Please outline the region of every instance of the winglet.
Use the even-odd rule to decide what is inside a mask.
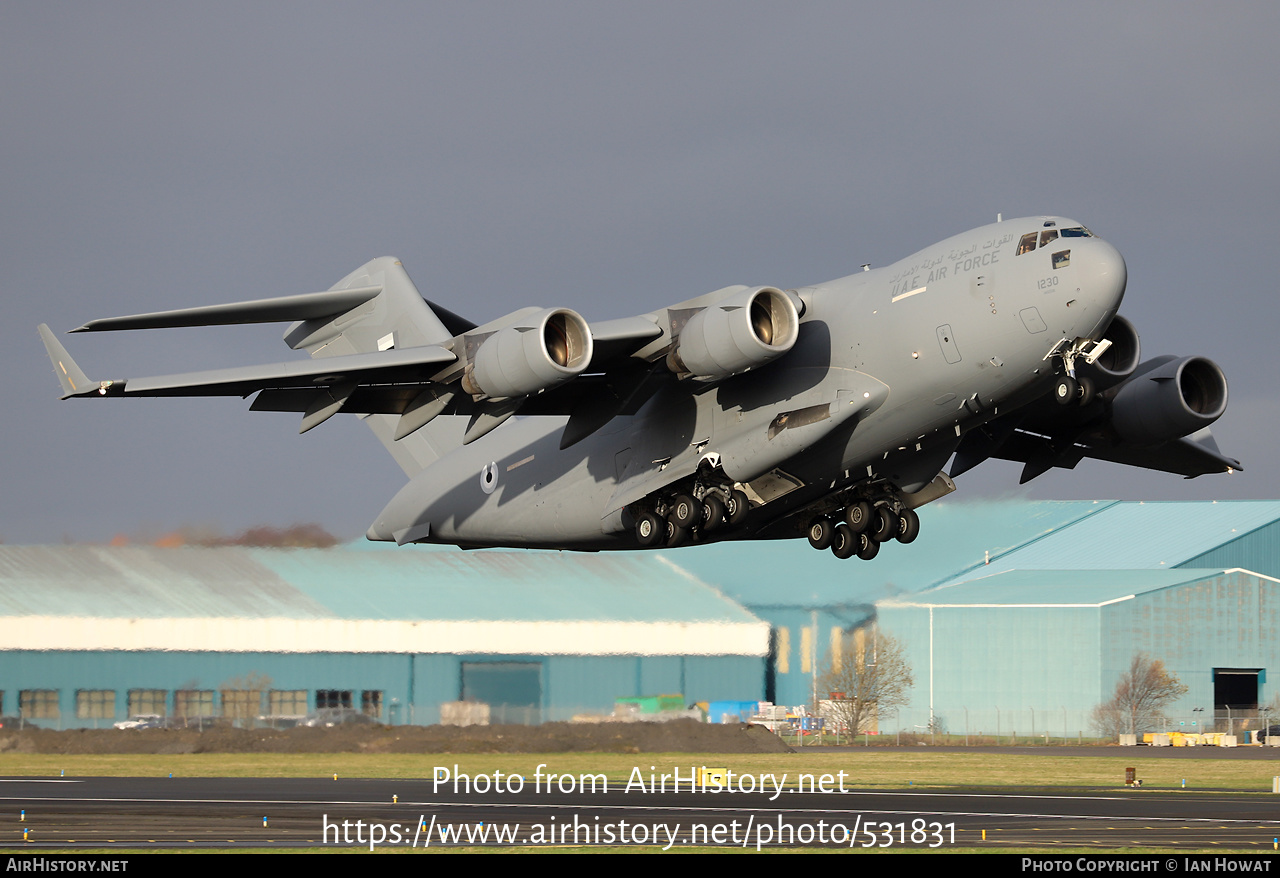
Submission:
[[[91,392],[97,383],[90,380],[74,361],[46,324],[39,324],[38,329],[63,390],[62,399]]]

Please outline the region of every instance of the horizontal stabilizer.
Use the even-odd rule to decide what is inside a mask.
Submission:
[[[105,331],[280,322],[319,319],[344,313],[360,306],[380,293],[383,288],[379,285],[274,298],[93,320],[71,332]]]
[[[50,358],[63,391],[62,399],[64,399],[97,389],[97,383],[89,379],[73,360],[46,324],[39,324],[38,330]]]
[[[165,376],[130,379],[110,386],[106,395],[145,396],[246,396],[256,391],[272,388],[317,388],[353,382],[360,384],[408,382],[426,384],[423,366],[436,367],[427,370],[428,374],[456,360],[455,355],[437,345],[380,352],[356,354],[322,359],[249,366]]]

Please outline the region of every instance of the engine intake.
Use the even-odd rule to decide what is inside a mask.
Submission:
[[[1112,401],[1112,426],[1123,440],[1142,445],[1151,445],[1182,437],[1212,424],[1226,410],[1228,393],[1225,375],[1217,364],[1203,357],[1173,358],[1156,359],[1120,386]]]
[[[1133,324],[1118,314],[1112,321],[1104,336],[1113,343],[1093,364],[1083,363],[1077,366],[1078,373],[1091,379],[1098,390],[1106,390],[1119,384],[1134,373],[1140,362],[1140,339]]]
[[[583,372],[592,360],[593,344],[588,324],[580,315],[570,309],[546,309],[521,320],[519,324],[500,329],[483,339],[470,355],[462,380],[463,390],[474,395],[494,398],[519,397],[550,388]]]
[[[707,380],[723,378],[764,365],[788,352],[797,340],[799,319],[795,304],[785,292],[771,287],[759,287],[739,292],[694,314],[681,330],[667,364],[675,372]]]

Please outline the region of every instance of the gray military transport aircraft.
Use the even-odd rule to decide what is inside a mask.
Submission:
[[[807,537],[814,547],[869,560],[892,538],[909,544],[920,530],[916,508],[956,489],[952,478],[991,457],[1025,462],[1022,481],[1090,457],[1192,476],[1241,468],[1219,452],[1207,428],[1227,407],[1227,384],[1221,368],[1203,357],[1140,359],[1136,329],[1117,313],[1128,276],[1120,253],[1079,223],[1059,216],[1000,221],[942,241],[885,267],[806,287],[731,286],[638,316],[589,324],[572,309],[529,307],[479,326],[422,297],[397,258],[375,258],[325,292],[96,320],[72,332],[292,321],[283,340],[315,359],[127,380],[90,380],[44,324],[39,327],[64,397],[256,395],[252,410],[301,412],[303,433],[339,412],[359,414],[410,478],[367,530],[371,540],[587,550],[672,546],[697,541]]]

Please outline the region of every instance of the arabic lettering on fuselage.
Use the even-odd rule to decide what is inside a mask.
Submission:
[[[947,252],[924,258],[890,276],[891,296],[970,271],[999,262],[1000,248],[1016,239],[1015,234],[1007,234],[999,238],[991,238],[980,245],[976,243],[967,248],[953,248]]]

